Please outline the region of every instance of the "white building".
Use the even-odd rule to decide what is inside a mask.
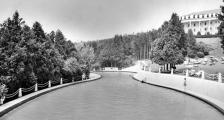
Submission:
[[[220,9],[214,9],[216,10],[212,10],[197,12],[188,14],[180,17],[181,21],[184,25],[184,29],[186,33],[187,33],[190,28],[193,32],[195,36],[199,32],[201,33],[201,35],[205,35],[210,34],[214,35],[218,33],[218,29],[217,29],[220,24],[220,21],[218,19],[218,14],[222,12],[221,11]]]

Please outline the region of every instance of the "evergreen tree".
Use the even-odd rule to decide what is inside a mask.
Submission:
[[[221,6],[221,14],[218,15],[218,19],[222,22],[221,23],[218,28],[218,33],[221,39],[221,46],[224,50],[224,6]]]
[[[193,31],[190,29],[189,28],[187,35],[187,45],[188,49],[193,49],[194,48],[196,44],[196,40],[193,34]]]
[[[63,34],[60,30],[57,30],[55,36],[55,48],[58,49],[59,53],[63,56],[63,60],[64,59],[68,58],[66,56],[66,48],[65,43],[66,45],[66,40]]]
[[[41,43],[45,42],[46,37],[43,29],[40,23],[36,21],[33,25],[33,28],[32,29],[36,38],[38,39],[36,40],[41,42]]]
[[[162,27],[161,35],[158,39],[154,41],[152,49],[151,57],[152,61],[160,65],[166,65],[170,64],[172,66],[176,66],[174,65],[183,63],[184,59],[184,52],[182,51],[185,51],[187,46],[186,41],[186,37],[181,23],[176,13],[172,14],[171,19],[170,19],[168,24],[167,25],[166,21]],[[166,70],[168,70],[168,67],[166,67]]]

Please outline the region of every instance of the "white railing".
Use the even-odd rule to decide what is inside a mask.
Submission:
[[[32,86],[28,88],[22,88],[22,92],[29,92],[33,90],[35,90],[35,85]]]
[[[12,98],[16,96],[19,92],[19,88],[16,92],[10,94],[6,94],[5,97],[6,98]]]
[[[184,75],[187,77],[196,77],[198,78],[210,80],[220,82],[218,83],[223,83],[224,79],[224,75],[220,74],[222,73],[212,74],[205,72],[202,70],[196,72],[196,71],[193,72],[188,70],[188,69],[184,70],[183,69],[182,73],[178,73]],[[171,75],[175,74],[174,73],[174,71],[171,67]],[[159,68],[159,73],[161,73],[161,68]],[[144,71],[148,71],[146,70],[144,69]]]
[[[64,83],[74,82],[74,80],[76,80],[80,78],[80,80],[84,80],[85,79],[81,76],[76,76],[78,77],[72,78],[72,81],[69,81],[71,80],[61,78],[60,81],[53,81],[49,80],[48,82],[41,84],[37,83],[32,86],[28,88],[20,88],[16,91],[14,93],[8,94],[7,94],[3,97],[1,97],[5,99],[1,99],[0,98],[0,103],[3,104],[4,100],[7,99],[8,99],[12,98],[16,96],[20,97],[24,96],[22,95],[23,91],[24,93],[33,92],[31,91],[35,92],[38,91],[38,88],[44,88],[48,86],[48,88],[52,86],[50,85],[55,85],[55,87],[58,83],[60,85]]]

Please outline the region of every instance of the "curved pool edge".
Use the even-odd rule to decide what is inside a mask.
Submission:
[[[210,105],[218,111],[223,115],[224,115],[224,103],[218,101],[212,98],[196,93],[192,91],[186,90],[184,92],[184,90],[172,87],[170,87],[162,85],[152,83],[148,82],[146,82],[142,80],[139,78],[138,78],[134,75],[133,74],[132,78],[137,81],[140,82],[154,86],[163,88],[173,90],[177,92],[179,92],[193,97],[206,103]]]
[[[44,89],[27,95],[22,97],[9,102],[4,104],[0,106],[0,117],[6,114],[16,108],[27,102],[32,100],[40,96],[56,90],[66,87],[73,85],[84,83],[90,82],[101,79],[102,77],[103,76],[98,74],[92,73],[95,74],[95,78],[91,78],[87,80],[80,81],[69,83],[64,84],[56,86],[49,88]]]

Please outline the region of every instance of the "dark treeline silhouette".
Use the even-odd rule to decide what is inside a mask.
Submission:
[[[11,19],[9,18],[3,22],[0,26],[0,83],[5,84],[8,89],[8,93],[14,92],[20,88],[25,88],[29,87],[37,82],[41,84],[46,82],[50,80],[53,81],[59,81],[61,77],[68,79],[73,79],[78,77],[76,76],[81,76],[83,71],[88,69],[83,61],[82,56],[75,46],[70,40],[66,40],[63,34],[60,30],[54,31],[50,33],[45,33],[40,23],[36,21],[31,28],[27,25],[26,25],[24,20],[20,17],[18,12],[16,11]],[[3,96],[1,91],[1,97]],[[82,67],[85,66],[85,68]]]

